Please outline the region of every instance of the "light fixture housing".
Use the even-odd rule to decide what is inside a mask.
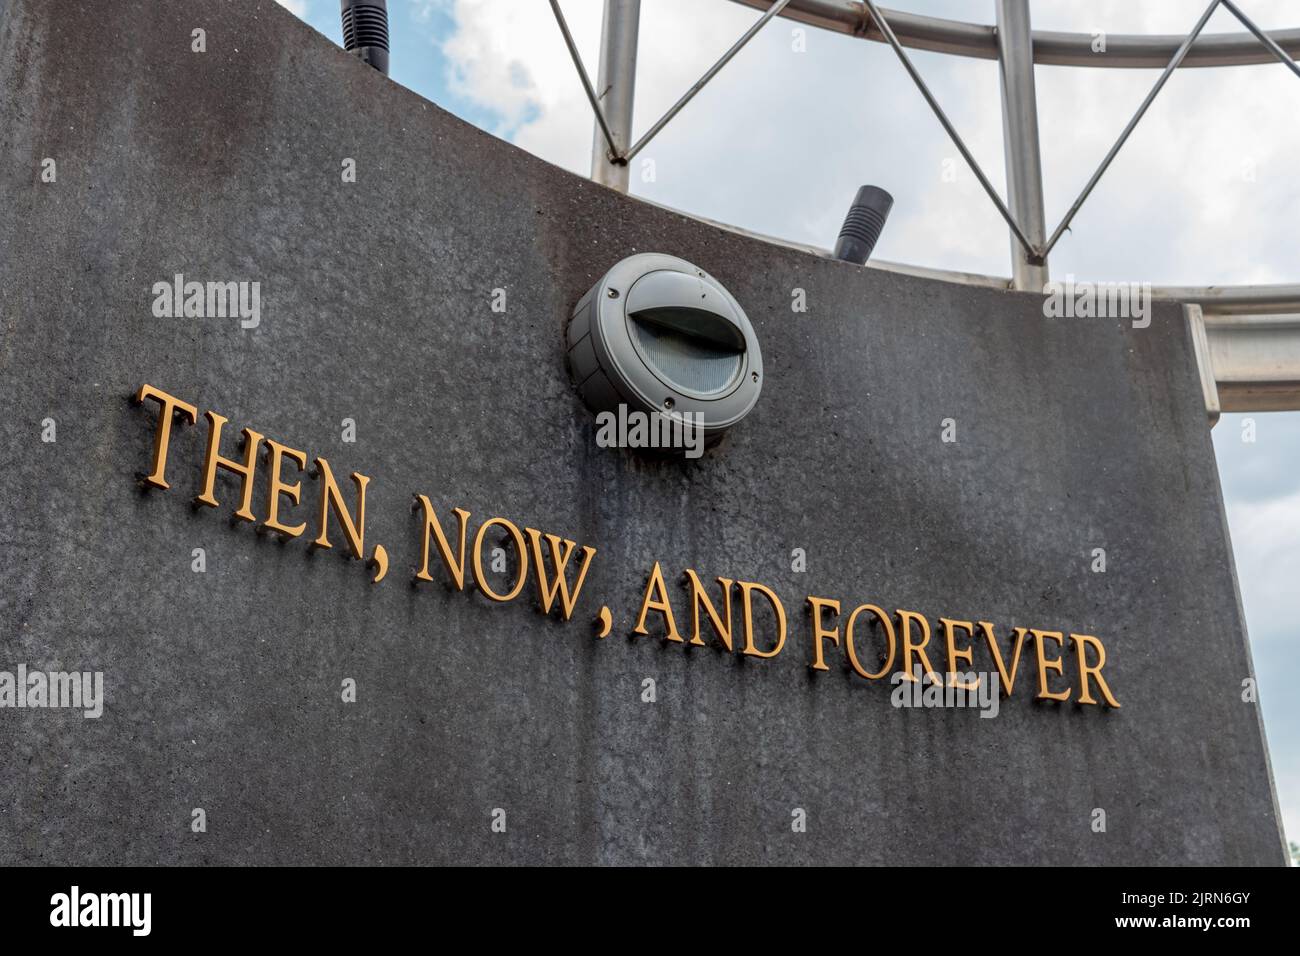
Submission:
[[[389,38],[387,0],[340,0],[341,17],[344,48],[386,76],[389,74]]]
[[[867,262],[885,225],[893,205],[893,199],[890,193],[874,185],[864,185],[858,191],[847,213],[833,252],[835,258],[861,265]]]
[[[570,373],[585,403],[596,414],[607,411],[617,414],[620,404],[647,415],[692,420],[702,430],[705,447],[713,445],[755,407],[763,384],[762,356],[756,334],[741,305],[714,277],[687,261],[665,254],[643,253],[623,259],[601,277],[574,307],[567,330],[567,356]]]

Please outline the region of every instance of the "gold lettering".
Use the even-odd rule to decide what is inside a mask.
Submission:
[[[170,434],[174,413],[179,412],[191,423],[196,423],[197,411],[195,406],[189,404],[147,384],[142,384],[136,397],[137,403],[142,403],[147,399],[152,399],[158,402],[160,407],[154,442],[152,472],[143,480],[148,484],[166,491],[170,486],[165,477],[165,470],[169,446]]]
[[[436,543],[442,560],[458,590],[463,590],[465,582],[467,526],[470,513],[458,507],[452,511],[457,516],[459,529],[458,556],[453,560],[450,546],[437,518],[431,502],[425,495],[416,495],[423,508],[424,518],[424,530],[422,546],[422,566],[415,576],[418,580],[429,581],[434,580],[429,572],[430,544],[430,531]]]
[[[261,528],[283,533],[291,538],[300,536],[306,528],[306,522],[290,527],[279,522],[279,500],[281,495],[290,499],[296,506],[300,501],[301,483],[285,484],[281,479],[282,457],[288,457],[297,463],[299,471],[306,467],[306,454],[268,438],[266,442],[269,449],[269,470],[270,480],[267,505],[268,515]]]
[[[483,523],[476,534],[473,548],[474,552],[473,577],[476,585],[490,600],[501,603],[511,601],[520,594],[526,582],[528,565],[528,557],[524,537],[516,526],[509,520],[494,516]],[[488,529],[494,526],[504,527],[512,540],[519,556],[519,566],[517,579],[511,590],[504,594],[497,593],[488,585],[482,564],[482,546]]]
[[[954,629],[965,629],[967,639],[973,638],[973,624],[967,621],[953,620],[941,617],[939,622],[943,625],[947,652],[948,680],[950,686],[964,690],[976,690],[979,686],[978,681],[963,681],[958,678],[957,660],[965,661],[968,669],[973,667],[973,650],[969,646],[959,651],[955,645]]]
[[[690,643],[699,646],[705,645],[701,632],[700,608],[703,607],[714,630],[728,651],[733,651],[731,591],[734,581],[719,576],[716,580],[723,588],[722,600],[725,611],[725,622],[717,612],[695,571],[687,569],[685,573],[688,578],[692,594],[692,622],[693,634]]]
[[[315,461],[321,483],[319,518],[320,533],[313,545],[318,548],[327,549],[332,547],[327,537],[329,512],[332,508],[342,527],[353,557],[360,558],[364,556],[364,537],[366,490],[370,478],[354,471],[350,476],[357,489],[357,515],[355,523],[342,499],[342,495],[326,459],[317,456]]]
[[[558,592],[564,619],[569,621],[596,549],[588,546],[583,547],[583,559],[570,597],[566,575],[568,562],[577,543],[551,534],[545,535],[556,571],[556,576],[553,583],[547,581],[541,547],[541,534],[533,528],[525,528],[531,546],[538,585],[540,604],[543,614],[549,614]],[[564,552],[560,552],[561,542],[564,546]]]
[[[783,648],[787,633],[787,622],[783,605],[772,590],[759,583],[742,581],[738,583],[742,594],[743,624],[745,643],[742,652],[747,655],[767,659],[775,657]],[[755,590],[761,593],[767,600],[774,610],[778,626],[778,634],[775,645],[770,651],[760,651],[754,643],[752,601],[752,594]]]
[[[1071,634],[1070,639],[1075,642],[1081,686],[1080,704],[1098,704],[1092,697],[1089,688],[1089,676],[1095,679],[1102,695],[1108,705],[1114,709],[1121,706],[1114,697],[1101,673],[1106,657],[1104,645],[1098,638],[1088,635]],[[1087,666],[1085,646],[1094,646],[1097,653],[1097,662],[1095,666]]]
[[[1014,628],[1015,645],[1009,673],[1005,665],[1002,654],[998,646],[992,623],[980,621],[979,625],[983,632],[998,670],[1003,695],[1008,696],[1012,693],[1023,645],[1027,635],[1026,629],[1022,627]]]
[[[874,680],[882,677],[891,670],[896,655],[896,636],[891,620],[880,607],[864,603],[853,610],[845,625],[845,646],[851,666],[858,675],[864,678]],[[856,653],[853,637],[857,617],[865,611],[874,614],[884,628],[888,644],[888,655],[879,672],[872,673],[863,668]]]
[[[245,451],[245,459],[242,463],[221,457],[219,453],[221,432],[228,419],[212,411],[203,414],[209,424],[209,437],[203,467],[203,492],[194,499],[196,503],[215,508],[219,503],[213,494],[217,469],[225,469],[240,477],[242,494],[240,508],[234,513],[234,517],[244,521],[256,521],[251,509],[257,451],[263,435],[248,428],[241,430]]]
[[[820,598],[808,595],[807,602],[811,609],[813,632],[812,636],[814,656],[812,668],[816,670],[828,671],[829,667],[824,662],[822,641],[827,638],[832,639],[837,645],[841,642],[838,627],[828,630],[822,626],[822,609],[830,609],[837,617],[840,612],[840,601]]]
[[[1059,657],[1054,660],[1046,660],[1045,655],[1045,640],[1052,640],[1060,646],[1065,642],[1062,632],[1031,630],[1031,634],[1035,638],[1038,662],[1038,693],[1035,699],[1046,699],[1064,701],[1069,699],[1072,689],[1056,692],[1049,691],[1047,687],[1047,671],[1051,670],[1059,674],[1063,673],[1063,660]]]
[[[650,634],[644,625],[649,610],[659,611],[663,617],[666,625],[666,638],[670,641],[682,643],[683,639],[677,630],[660,564],[656,561],[653,567],[644,595],[637,623],[633,630],[633,634],[646,635]]]
[[[929,661],[924,649],[929,642],[931,635],[930,625],[925,617],[917,612],[899,609],[897,613],[899,621],[899,629],[902,645],[902,681],[915,681],[919,679],[912,673],[911,656],[914,651],[921,661],[925,672],[937,683],[942,683]],[[919,622],[923,636],[919,643],[912,642],[911,625],[913,621]]]

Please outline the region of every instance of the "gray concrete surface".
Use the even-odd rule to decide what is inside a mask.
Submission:
[[[962,287],[853,267],[733,235],[585,182],[472,128],[369,70],[267,0],[157,4],[134,0],[9,0],[0,32],[0,665],[104,671],[108,705],[98,721],[59,711],[0,710],[0,863],[1281,863],[1283,859],[1258,709],[1239,698],[1250,666],[1213,454],[1186,330],[1176,308],[1160,306],[1149,330],[1110,320],[1044,320],[1039,297]],[[563,324],[575,300],[616,260],[635,251],[666,251],[702,265],[738,296],[760,335],[768,376],[758,408],[719,447],[697,463],[649,462],[595,447],[593,422],[565,376]],[[805,594],[1102,636],[1121,711],[1038,704],[1019,691],[992,721],[971,712],[895,710],[885,689],[844,672],[811,673],[802,600]],[[144,381],[372,478],[366,536],[393,554],[389,580],[372,587],[358,564],[229,525],[230,506],[193,511],[204,430],[180,430],[170,457],[171,492],[142,494],[133,477],[148,464],[155,414],[123,399]],[[545,620],[527,603],[500,605],[437,585],[408,588],[420,530],[407,509],[414,490],[437,502],[569,534],[600,549],[586,588],[614,608],[614,634],[599,642],[584,621]],[[628,635],[652,561],[768,583],[792,613],[791,647],[769,663]],[[261,281],[261,326],[242,331],[236,319],[155,319],[150,287],[180,271],[189,278]],[[39,182],[41,158],[57,159],[57,183]],[[1091,548],[1107,548],[1108,572],[1090,572]],[[358,681],[358,703],[339,701],[342,678]],[[358,182],[341,183],[342,158],[357,159]],[[207,53],[190,52],[192,28],[207,30]],[[640,702],[643,678],[657,680],[658,703]],[[809,312],[791,313],[793,288],[807,290]],[[489,310],[496,287],[508,289],[508,313]],[[958,442],[940,442],[942,419],[957,420]],[[191,833],[192,808],[206,809],[207,833]],[[807,549],[807,573],[790,571],[794,547]],[[208,572],[190,571],[194,547],[206,548]],[[491,832],[492,809],[507,810],[507,833]],[[357,420],[357,443],[339,440],[345,417]],[[1106,809],[1107,833],[1091,832],[1092,809]],[[791,832],[792,809],[807,811],[807,833]],[[40,441],[44,418],[57,420],[57,442]]]

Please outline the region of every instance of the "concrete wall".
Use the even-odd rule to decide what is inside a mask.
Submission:
[[[1251,670],[1214,460],[1187,333],[1177,308],[1160,306],[1148,330],[1117,320],[1044,320],[1039,297],[965,288],[841,264],[731,234],[591,185],[470,127],[359,64],[268,0],[155,4],[135,0],[10,0],[0,35],[0,581],[0,666],[104,671],[108,704],[98,721],[62,711],[0,709],[0,862],[1057,863],[1282,863],[1278,827],[1258,710],[1240,697]],[[678,254],[713,272],[743,303],[761,338],[768,378],[757,410],[700,462],[649,462],[603,448],[563,369],[563,326],[571,305],[615,261],[637,250]],[[1098,634],[1121,710],[1034,702],[1032,656],[999,716],[892,708],[888,688],[846,672],[812,673],[803,598],[808,593],[975,620]],[[179,429],[168,466],[171,491],[142,494],[134,476],[148,467],[156,412],[124,400],[143,381],[372,479],[365,535],[393,555],[388,579],[372,586],[360,565],[229,524],[234,482],[219,483],[222,508],[193,510],[206,429]],[[420,532],[407,507],[417,490],[435,502],[563,533],[600,549],[574,622],[543,618],[526,598],[503,606],[435,584],[409,588]],[[767,583],[792,614],[790,646],[772,662],[629,635],[648,569],[661,560],[683,618],[682,568]],[[188,278],[260,281],[262,323],[153,317],[151,285],[181,272]],[[599,600],[613,607],[614,633],[600,641],[587,623]],[[57,183],[39,182],[41,158],[57,159]],[[358,681],[358,703],[340,702],[344,677]],[[342,158],[357,159],[357,183],[341,183]],[[1090,571],[1092,548],[1107,549],[1107,573]],[[790,311],[793,288],[807,290],[808,313]],[[488,307],[497,287],[509,290],[505,315]],[[206,29],[207,53],[190,52],[193,28]],[[790,570],[794,547],[807,549],[807,573]],[[357,420],[357,443],[341,442],[342,419]],[[943,419],[957,420],[957,443],[939,440]],[[491,832],[492,809],[507,810],[507,832]],[[1107,833],[1091,832],[1093,808],[1107,811]],[[644,678],[657,681],[658,702],[641,703]],[[191,832],[194,807],[206,809],[207,833]],[[791,832],[793,809],[807,811],[807,833]],[[41,442],[43,419],[56,420],[57,442]],[[192,549],[202,547],[208,571],[191,571]]]

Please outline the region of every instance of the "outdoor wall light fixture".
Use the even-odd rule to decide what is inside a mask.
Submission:
[[[714,444],[755,406],[763,384],[762,356],[754,330],[739,303],[715,278],[683,259],[661,254],[637,254],[619,261],[576,303],[567,330],[567,356],[570,373],[585,403],[601,420],[601,412],[624,418],[631,411],[659,426],[674,423],[694,428],[705,446]]]
[[[389,68],[389,41],[387,0],[340,0],[344,46],[345,50],[354,53],[363,61],[387,76]]]
[[[883,229],[893,205],[893,197],[886,191],[876,186],[866,185],[860,188],[846,216],[834,249],[834,258],[862,265],[866,263]]]

